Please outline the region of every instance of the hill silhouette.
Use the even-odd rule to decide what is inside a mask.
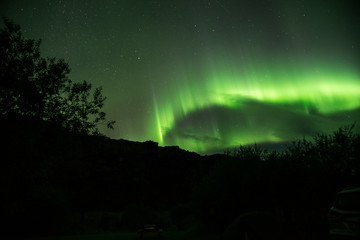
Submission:
[[[248,218],[253,222],[258,222],[254,216],[267,216],[260,219],[275,219],[281,226],[273,227],[279,231],[314,231],[327,232],[327,212],[334,199],[336,192],[346,186],[359,185],[359,134],[353,134],[351,128],[342,128],[330,135],[319,135],[314,141],[300,140],[294,143],[284,152],[270,152],[257,146],[241,146],[233,152],[203,156],[175,147],[159,147],[156,142],[134,142],[126,140],[115,140],[102,136],[93,136],[71,132],[57,124],[44,121],[35,117],[26,117],[14,114],[0,117],[2,166],[1,171],[3,200],[2,211],[5,222],[6,234],[18,233],[19,237],[117,230],[133,230],[143,223],[156,222],[168,228],[181,230],[199,227],[215,234],[229,234],[251,212],[257,213]]]
[[[163,208],[187,201],[191,193],[191,185],[194,180],[196,166],[200,161],[201,157],[197,154],[182,150],[177,147],[159,147],[157,143],[149,141],[141,143],[124,140],[115,140],[100,136],[92,136],[69,132],[55,123],[50,123],[34,117],[26,117],[14,114],[9,116],[2,116],[0,121],[2,144],[2,176],[4,180],[5,206],[12,205],[4,210],[9,227],[14,226],[24,225],[28,232],[52,232],[63,218],[57,215],[72,212],[83,214],[90,211],[119,211],[132,204],[144,204],[158,208]]]

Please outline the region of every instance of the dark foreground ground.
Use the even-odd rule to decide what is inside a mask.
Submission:
[[[33,238],[29,238],[25,240],[135,240],[140,239],[139,235],[135,232],[115,232],[113,233],[109,233],[89,234],[87,235],[83,234],[79,235],[63,236],[43,237]],[[220,240],[221,238],[220,236],[203,234],[191,232],[170,231],[172,232],[165,232],[161,238],[159,238],[156,236],[144,236],[143,239],[155,239],[178,240],[182,239],[205,240]]]
[[[133,232],[115,232],[113,233],[106,233],[90,234],[86,235],[84,234],[80,235],[62,236],[45,237],[31,238],[25,240],[135,240],[140,239],[137,233]],[[190,232],[171,231],[169,232],[165,232],[161,238],[153,236],[146,236],[142,239],[152,239],[175,240],[185,239],[194,240],[221,240],[225,239],[222,236],[205,234],[204,233]],[[360,239],[360,238],[352,238],[336,236],[329,236],[328,234],[320,233],[315,233],[313,232],[311,233],[285,234],[284,236],[279,238],[269,237],[269,240],[281,239],[288,240],[286,239],[297,240],[351,240]],[[253,240],[249,236],[248,240]],[[241,238],[245,240],[247,238]],[[263,240],[268,240],[266,239],[260,239]]]

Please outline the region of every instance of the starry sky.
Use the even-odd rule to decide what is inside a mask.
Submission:
[[[42,40],[41,51],[43,56],[63,58],[69,64],[72,71],[69,77],[74,81],[89,81],[94,87],[101,86],[107,99],[104,109],[109,119],[118,121],[114,130],[101,129],[105,135],[115,139],[121,138],[136,141],[153,140],[162,146],[177,145],[184,149],[202,154],[220,152],[228,148],[250,144],[279,144],[305,137],[311,137],[318,133],[328,133],[342,126],[352,124],[360,119],[360,12],[355,1],[339,0],[184,0],[88,0],[30,0],[0,0],[0,17],[6,16],[21,26],[25,37]]]

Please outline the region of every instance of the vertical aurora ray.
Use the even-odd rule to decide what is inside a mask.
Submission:
[[[156,128],[157,132],[156,132],[158,139],[159,142],[162,146],[163,142],[163,133],[161,121],[159,114],[158,106],[157,103],[155,95],[153,90],[153,103],[155,112],[156,124]]]

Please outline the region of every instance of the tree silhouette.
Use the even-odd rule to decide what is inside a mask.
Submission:
[[[43,58],[40,54],[40,40],[34,40],[25,38],[22,34],[20,26],[5,18],[3,18],[4,26],[0,31],[0,115],[6,115],[12,113],[28,116],[35,116],[44,120],[58,123],[70,131],[88,134],[99,134],[98,124],[105,123],[108,128],[113,128],[115,121],[106,121],[106,114],[101,110],[104,104],[106,98],[102,96],[102,88],[98,87],[92,92],[92,86],[85,81],[78,83],[72,82],[67,76],[70,72],[69,66],[63,59],[49,58]]]

